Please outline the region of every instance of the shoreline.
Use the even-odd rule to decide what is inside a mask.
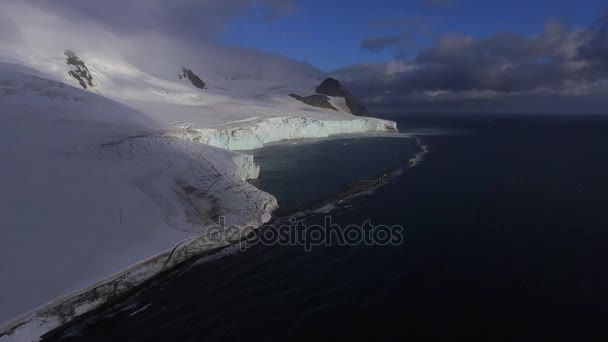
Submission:
[[[275,212],[277,217],[283,217],[299,213],[306,213],[312,211],[316,211],[334,203],[349,199],[354,196],[359,195],[365,191],[373,188],[377,186],[381,186],[385,185],[387,181],[418,165],[423,160],[424,156],[430,152],[429,147],[423,143],[421,139],[415,135],[410,138],[414,139],[419,150],[410,158],[403,161],[403,164],[397,167],[388,169],[376,175],[366,179],[359,180],[346,184],[343,189],[331,195],[323,197],[313,203],[294,208],[284,208],[280,206]]]
[[[155,279],[161,274],[177,268],[183,263],[211,256],[238,242],[223,236],[213,243],[207,233],[183,240],[172,247],[133,264],[82,289],[51,300],[32,310],[3,323],[0,329],[0,341],[4,342],[28,340],[37,340],[47,333],[94,311],[108,303],[131,293],[144,284]],[[218,148],[233,154],[230,158],[237,168],[234,175],[262,194],[267,194],[245,182],[260,170],[253,165],[251,157],[235,151],[236,148],[249,147],[244,150],[275,141],[312,138],[322,138],[345,133],[397,132],[396,125],[393,121],[372,118],[332,121],[292,117],[281,118],[259,119],[249,122],[229,123],[227,127],[212,129],[200,129],[186,128],[187,134],[182,135],[169,131],[166,135],[183,141]],[[246,217],[246,221],[229,222],[229,226],[235,225],[243,229],[254,227],[259,230],[269,220],[274,220],[276,208],[270,203],[277,200],[269,194],[269,204],[254,208],[256,212],[249,215],[258,213],[262,216]],[[281,127],[289,127],[287,134],[266,136],[262,133],[277,130],[281,132]],[[268,211],[274,214],[265,216]]]
[[[122,304],[145,289],[156,284],[167,280],[176,275],[186,272],[196,265],[213,261],[223,252],[228,250],[247,240],[242,238],[238,240],[231,241],[227,244],[191,257],[170,268],[158,274],[129,290],[128,292],[107,301],[98,307],[75,318],[49,331],[43,335],[52,338],[63,334],[68,330],[83,324],[96,321],[104,313],[120,310]],[[369,178],[349,183],[344,189],[332,195],[320,199],[314,203],[293,209],[283,209],[279,207],[273,214],[272,219],[260,226],[255,228],[251,231],[258,232],[268,225],[279,224],[295,216],[300,216],[318,212],[324,208],[363,194],[367,190],[387,185],[389,180],[416,166],[411,163],[414,159],[418,160],[420,154],[425,154],[429,152],[428,148],[416,137],[412,137],[417,143],[419,150],[411,158],[404,160],[402,165],[387,170]]]

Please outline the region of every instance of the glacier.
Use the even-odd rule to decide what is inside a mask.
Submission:
[[[225,128],[215,129],[197,128],[190,124],[182,125],[183,131],[175,135],[183,139],[198,142],[217,147],[230,150],[248,150],[260,148],[268,143],[289,140],[299,139],[322,138],[334,135],[368,132],[397,132],[396,123],[384,120],[363,118],[347,120],[324,120],[302,117],[277,117],[275,118],[259,119],[234,123]]]
[[[191,258],[229,245],[235,237],[231,234],[254,229],[268,221],[279,205],[274,197],[246,182],[259,176],[260,168],[246,152],[272,142],[368,132],[394,132],[398,129],[392,121],[352,116],[342,98],[330,98],[338,111],[315,108],[289,97],[289,93],[311,94],[326,74],[312,66],[277,55],[205,40],[193,45],[155,31],[136,36],[118,35],[97,24],[82,28],[83,20],[67,20],[28,2],[4,1],[0,7],[14,17],[34,19],[15,22],[19,39],[0,39],[0,185],[0,261],[0,304],[0,342],[35,341],[48,331],[130,291],[147,280]],[[69,48],[83,62],[93,79],[85,91],[70,74],[64,53]],[[196,73],[206,84],[205,89],[196,88],[187,80],[176,77],[186,67]],[[211,235],[220,218],[231,230]]]
[[[224,247],[233,242],[234,236],[208,235],[221,216],[226,225],[240,230],[255,229],[269,220],[279,204],[273,196],[254,187],[246,180],[258,178],[260,171],[253,158],[242,151],[258,148],[272,142],[294,139],[320,138],[338,134],[397,131],[395,123],[381,119],[355,117],[349,113],[311,108],[280,94],[272,94],[267,98],[207,93],[203,102],[177,92],[169,98],[152,88],[137,87],[137,96],[131,97],[129,90],[103,95],[103,89],[77,89],[74,79],[56,77],[35,65],[0,63],[0,157],[3,162],[0,175],[3,197],[0,204],[2,233],[0,244],[1,273],[7,275],[0,286],[0,321],[8,321],[0,327],[0,342],[36,340],[46,332],[122,295],[156,275],[195,256]],[[112,64],[101,67],[92,62],[90,68],[95,71],[118,67]]]

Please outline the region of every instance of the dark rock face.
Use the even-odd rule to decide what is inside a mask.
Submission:
[[[191,70],[184,68],[182,70],[182,75],[179,75],[179,78],[186,78],[191,81],[192,84],[196,87],[200,89],[204,89],[206,85],[198,75],[194,74]]]
[[[87,67],[83,61],[79,59],[74,52],[68,49],[63,53],[66,57],[66,63],[70,66],[72,70],[68,71],[68,74],[77,80],[81,86],[85,89],[89,86],[94,87],[93,81],[93,77]]]
[[[362,116],[366,117],[370,116],[370,115],[366,107],[352,99],[353,98],[346,98],[346,102],[347,106],[351,109],[351,113],[354,115],[358,116]]]
[[[327,96],[315,94],[305,97],[300,96],[295,94],[290,94],[288,95],[308,105],[323,108],[331,109],[336,111],[338,110],[334,107],[333,107],[329,100]]]
[[[316,93],[330,96],[339,97],[345,97],[350,94],[341,84],[338,80],[331,78],[326,78],[316,89]]]
[[[369,112],[367,111],[366,107],[357,102],[352,94],[345,88],[342,85],[338,80],[331,78],[326,78],[316,89],[317,93],[329,96],[340,97],[344,97],[347,105],[350,109],[353,115],[362,116],[369,116]]]

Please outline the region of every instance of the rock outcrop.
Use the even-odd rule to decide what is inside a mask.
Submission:
[[[326,78],[316,89],[316,93],[324,95],[337,97],[341,97],[345,98],[347,105],[351,111],[352,115],[363,116],[369,116],[369,112],[367,111],[366,107],[357,102],[352,94],[345,88],[342,85],[338,80],[331,78]]]
[[[358,116],[369,116],[369,112],[367,111],[366,107],[357,102],[352,94],[345,88],[342,85],[338,80],[331,78],[326,78],[316,89],[316,94],[304,97],[294,94],[288,95],[306,104],[317,107],[337,110],[328,97],[337,97],[344,98],[346,105],[352,114]]]
[[[206,85],[204,81],[197,75],[191,70],[186,68],[182,68],[182,74],[178,75],[179,78],[182,79],[184,78],[189,80],[194,86],[200,89],[204,89]]]
[[[66,62],[70,67],[71,70],[67,71],[69,75],[76,79],[83,88],[83,89],[87,89],[87,87],[94,87],[93,77],[89,70],[85,64],[73,51],[68,49],[69,50],[65,50],[64,54],[66,57]]]

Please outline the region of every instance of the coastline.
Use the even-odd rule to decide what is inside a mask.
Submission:
[[[424,155],[429,153],[429,149],[416,137],[411,137],[416,140],[419,151],[411,158],[404,160],[402,165],[389,169],[375,176],[348,184],[343,190],[326,198],[320,198],[316,203],[297,208],[283,210],[281,206],[275,211],[272,219],[261,226],[253,228],[253,231],[258,231],[268,225],[279,225],[293,217],[300,217],[309,213],[330,212],[325,210],[356,196],[364,195],[367,191],[389,184],[390,180],[415,166],[411,163],[413,159],[418,159],[420,154]],[[243,238],[234,240],[225,245],[191,257],[155,276],[122,295],[107,301],[100,306],[48,332],[47,336],[51,338],[65,334],[66,330],[75,329],[79,326],[93,322],[111,312],[117,312],[122,310],[124,300],[138,293],[149,286],[168,280],[173,276],[188,271],[192,266],[216,260],[218,256],[247,239]],[[233,251],[238,253],[238,248]]]
[[[533,311],[515,333],[543,333],[551,330],[554,322],[564,323],[559,333],[574,337],[583,329],[601,336],[602,328],[591,319],[603,310],[602,303],[593,299],[606,288],[600,280],[584,287],[577,286],[578,271],[564,276],[562,265],[572,258],[572,248],[582,243],[593,251],[584,255],[586,277],[602,276],[602,264],[593,263],[595,256],[607,252],[597,240],[597,234],[580,234],[581,223],[592,233],[602,232],[602,209],[596,205],[599,194],[588,189],[608,189],[602,174],[571,167],[562,150],[546,149],[547,144],[537,139],[540,127],[544,127],[548,140],[560,146],[569,145],[561,139],[569,130],[568,125],[554,123],[564,119],[557,116],[531,125],[527,119],[486,125],[479,121],[470,123],[471,133],[467,135],[419,136],[432,150],[419,165],[383,185],[327,209],[332,212],[313,212],[295,218],[306,226],[323,225],[325,216],[332,216],[332,223],[342,227],[370,220],[372,224],[401,225],[404,229],[404,241],[396,246],[365,246],[330,242],[328,246],[314,245],[309,252],[302,246],[281,242],[269,245],[260,230],[260,242],[253,241],[242,254],[237,246],[212,256],[217,261],[203,262],[152,286],[112,308],[97,312],[97,317],[69,328],[42,341],[81,340],[138,340],[205,339],[213,340],[250,338],[280,340],[289,334],[313,341],[328,334],[356,338],[372,327],[388,339],[398,336],[426,335],[438,321],[466,335],[470,321],[480,320],[492,328],[486,331],[488,337],[509,324],[523,306]],[[588,122],[576,135],[582,147],[605,138],[604,123]],[[408,331],[387,322],[386,312],[399,307],[396,320],[413,318]],[[561,165],[566,172],[548,180],[542,176],[547,164]],[[512,167],[512,155],[523,151],[533,167]],[[404,131],[415,125],[439,123],[441,119],[401,120]],[[592,145],[598,169],[607,165],[602,153],[602,145]],[[411,140],[395,144],[412,147],[396,161],[406,160],[418,150]],[[324,165],[323,160],[300,155],[296,160],[311,160],[309,169]],[[533,281],[537,286],[522,288],[510,282],[514,278]],[[581,300],[593,304],[583,318],[577,312]],[[558,211],[558,219],[550,215],[565,203],[573,203],[575,211]],[[490,289],[471,274],[481,274],[498,287]],[[541,311],[535,311],[539,303],[528,300],[541,292],[550,294],[541,298]],[[454,318],[469,303],[479,309]],[[487,314],[498,306],[507,306],[499,312],[499,321]],[[289,173],[273,174],[272,178],[298,179]],[[556,310],[555,305],[566,293],[566,307]],[[435,332],[438,338],[449,338],[452,330]],[[530,255],[537,255],[543,250],[543,258],[533,260],[534,267],[530,268]],[[259,158],[262,168],[261,178],[272,176]],[[288,142],[274,152],[288,151],[293,143]],[[563,180],[564,187],[551,187],[553,180]],[[573,162],[583,163],[589,157],[579,155]],[[487,200],[497,194],[501,205]],[[433,189],[438,186],[445,190],[439,197]],[[336,303],[319,311],[313,311],[326,303]],[[282,317],[284,323],[277,326],[274,317]],[[537,222],[532,233],[527,222]],[[547,214],[539,221],[533,221],[540,213]],[[513,131],[522,138],[513,142]],[[581,175],[591,176],[581,184]],[[445,165],[453,165],[449,172],[445,172]],[[284,221],[273,226],[292,225]],[[446,208],[445,215],[434,214]],[[274,154],[263,152],[268,159]],[[578,264],[566,263],[571,268]]]
[[[106,278],[80,290],[58,298],[34,310],[8,322],[0,330],[0,342],[11,341],[36,340],[46,333],[104,305],[109,302],[123,297],[164,273],[169,272],[178,265],[188,262],[193,259],[199,260],[201,256],[212,255],[237,242],[223,236],[214,243],[204,234],[182,241],[172,248],[152,256]],[[241,150],[259,147],[269,142],[295,139],[328,137],[335,134],[378,132],[397,132],[395,122],[371,118],[333,121],[303,118],[270,118],[254,122],[244,121],[229,128],[215,129],[206,129],[204,134],[211,134],[215,139],[201,139],[201,135],[191,138],[168,133],[168,136],[230,151],[237,149]],[[253,162],[253,158],[233,151],[232,161],[236,166],[235,175],[242,180],[258,177],[259,169]],[[261,215],[248,216],[252,218],[258,216],[254,221],[240,222],[239,226],[260,228],[273,217],[269,213],[274,213],[277,208],[276,200],[272,195],[263,196],[265,203],[257,208]],[[284,132],[285,125],[291,125],[295,123],[304,124],[305,130],[292,129],[285,135],[266,135],[269,129]],[[230,140],[235,138],[242,143],[231,144]],[[139,139],[148,140],[152,137],[135,137]],[[241,142],[255,142],[248,145]],[[272,124],[264,127],[269,120]],[[264,192],[255,188],[260,194]]]
[[[419,151],[415,153],[413,157],[403,161],[403,164],[398,167],[388,169],[371,177],[346,184],[343,189],[333,194],[323,198],[320,198],[317,202],[297,208],[289,209],[279,207],[275,212],[279,218],[294,214],[318,211],[324,208],[348,199],[354,196],[360,195],[367,190],[372,190],[377,187],[386,185],[393,178],[414,167],[423,160],[425,155],[431,152],[429,147],[423,143],[419,137],[413,136],[411,138],[415,140]]]

